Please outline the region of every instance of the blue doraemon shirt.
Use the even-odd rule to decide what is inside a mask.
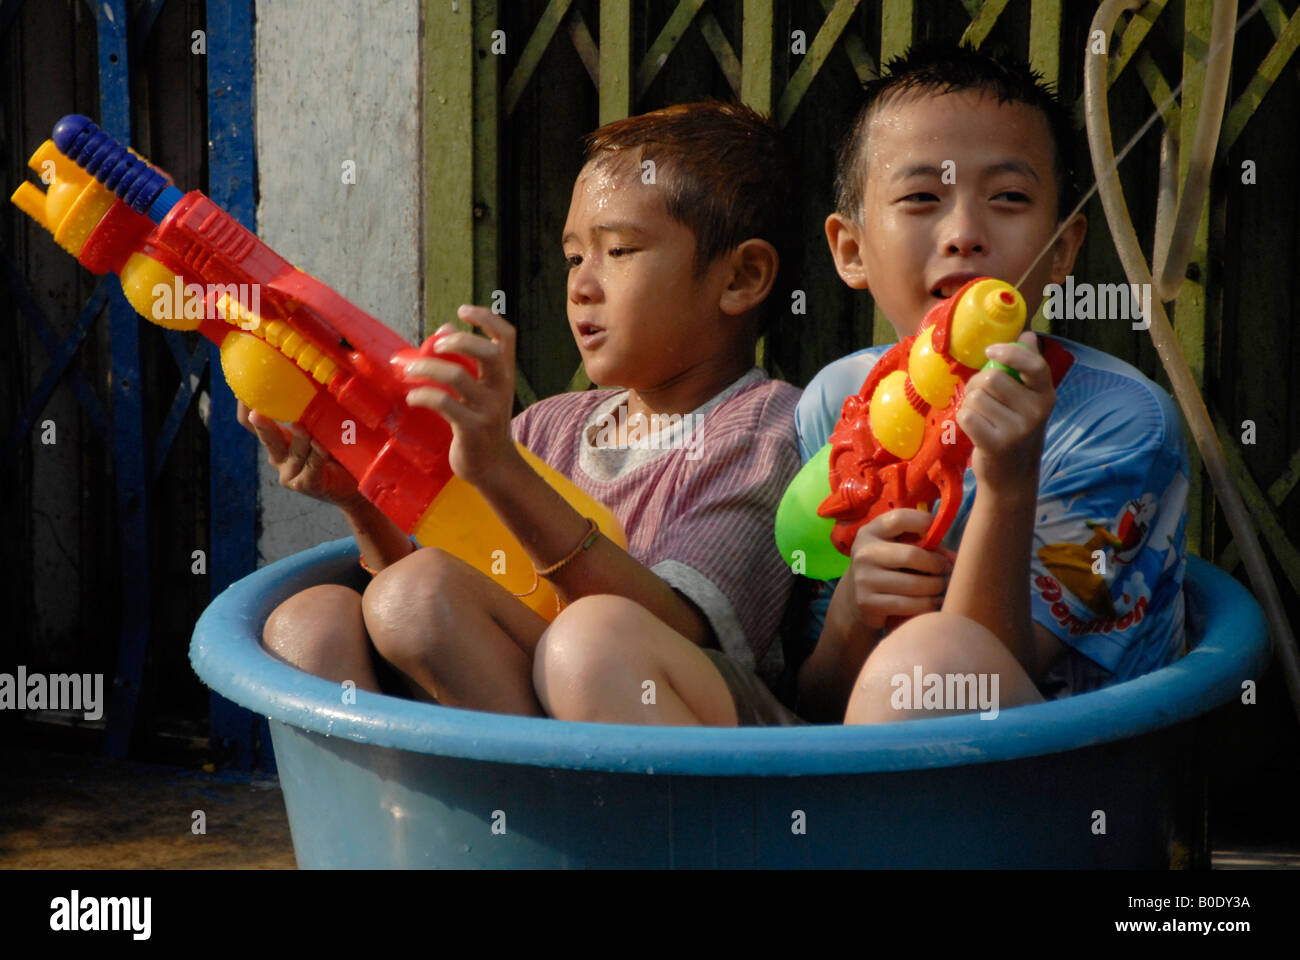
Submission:
[[[1185,651],[1183,581],[1189,464],[1179,416],[1169,394],[1130,365],[1102,352],[1061,338],[1040,335],[1040,349],[1051,369],[1058,399],[1046,427],[1031,557],[1031,616],[1066,645],[1069,653],[1039,684],[1045,697],[1067,696],[1138,676],[1172,662]],[[822,369],[805,390],[795,413],[800,455],[805,463],[829,440],[845,398],[858,392],[872,368],[890,346],[876,346],[848,355]],[[957,551],[976,494],[974,472],[967,468],[961,507],[943,545]],[[830,582],[814,601],[807,628],[810,639],[819,638],[835,582]]]

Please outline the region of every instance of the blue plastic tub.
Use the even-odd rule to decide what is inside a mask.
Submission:
[[[1242,681],[1259,676],[1270,650],[1258,604],[1234,579],[1195,557],[1188,562],[1189,620],[1200,643],[1181,661],[1141,678],[1070,699],[1003,711],[995,721],[967,715],[864,727],[710,729],[581,724],[467,711],[357,691],[354,705],[345,705],[339,686],[273,659],[258,642],[270,610],[295,591],[351,576],[358,562],[355,543],[346,538],[277,562],[234,584],[209,607],[197,624],[190,652],[195,671],[214,691],[268,718],[299,867],[1133,867],[1206,866],[1203,714],[1239,698]]]

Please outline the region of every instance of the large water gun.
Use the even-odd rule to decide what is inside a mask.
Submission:
[[[222,370],[235,396],[252,409],[279,421],[298,423],[356,478],[361,493],[416,541],[448,550],[518,594],[535,583],[531,559],[474,488],[454,475],[447,460],[452,430],[443,418],[428,408],[407,406],[406,393],[431,381],[405,376],[405,367],[413,358],[438,356],[477,372],[473,359],[439,352],[433,336],[418,349],[324,284],[287,262],[198,190],[183,194],[166,174],[116,141],[82,115],[65,116],[28,162],[49,187],[44,192],[31,183],[21,184],[11,199],[94,274],[118,273],[127,299],[143,317],[168,329],[197,331],[219,346]],[[594,519],[603,532],[622,547],[627,542],[613,514],[521,446],[526,461],[581,513]],[[558,598],[545,581],[524,601],[549,620],[559,611]]]
[[[1026,305],[1016,288],[992,277],[972,280],[928,311],[916,333],[895,345],[876,363],[860,391],[844,400],[840,419],[827,444],[801,469],[784,494],[776,516],[776,543],[787,563],[812,579],[835,579],[847,571],[852,543],[862,525],[895,508],[928,508],[937,501],[933,522],[923,536],[915,539],[924,549],[935,549],[951,525],[961,504],[964,474],[974,446],[955,421],[970,377],[984,367],[995,366],[1017,376],[1012,368],[986,359],[985,351],[992,343],[1014,341],[1025,324]]]

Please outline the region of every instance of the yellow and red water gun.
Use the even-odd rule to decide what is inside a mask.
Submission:
[[[918,545],[933,550],[949,529],[961,504],[964,474],[974,447],[955,419],[971,375],[990,365],[1019,377],[1012,368],[987,360],[984,350],[993,343],[1014,341],[1025,324],[1026,306],[1019,292],[1007,282],[985,277],[972,280],[928,311],[916,333],[895,345],[876,363],[860,391],[843,402],[840,419],[827,444],[801,469],[784,494],[776,516],[776,540],[785,561],[811,578],[827,580],[841,576],[849,567],[849,554],[859,528],[877,516],[897,508],[927,508],[937,502],[933,521]]]
[[[416,349],[379,321],[288,262],[199,191],[181,192],[166,174],[116,141],[83,115],[64,116],[28,163],[49,187],[46,191],[26,182],[13,193],[12,202],[54,235],[55,241],[95,274],[118,273],[127,299],[143,317],[168,329],[197,331],[219,346],[222,370],[235,396],[252,409],[279,421],[298,423],[357,479],[360,492],[416,541],[446,549],[519,594],[534,583],[532,561],[474,488],[455,476],[447,462],[452,428],[434,411],[406,405],[407,392],[430,381],[406,377],[405,367],[413,358],[439,356],[477,372],[473,359],[438,352],[435,336]],[[594,518],[603,532],[622,547],[627,543],[617,520],[610,511],[520,446],[527,461],[582,514]],[[558,599],[545,581],[525,602],[549,619],[558,611]]]

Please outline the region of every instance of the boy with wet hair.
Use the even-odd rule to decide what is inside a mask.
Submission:
[[[563,233],[569,324],[590,380],[609,389],[564,394],[536,403],[512,420],[515,328],[484,308],[461,306],[459,316],[489,336],[450,332],[439,349],[478,360],[478,379],[453,363],[430,358],[410,364],[409,375],[437,380],[451,389],[413,388],[407,401],[441,413],[454,429],[449,461],[456,475],[475,485],[568,605],[551,625],[486,575],[437,548],[416,549],[303,438],[292,439],[259,415],[247,421],[264,441],[285,485],[340,504],[352,525],[368,568],[378,571],[363,593],[343,586],[323,585],[293,596],[271,614],[263,642],[281,657],[313,673],[378,692],[381,673],[406,694],[460,707],[582,720],[732,725],[764,716],[792,717],[770,692],[784,668],[778,629],[793,581],[772,540],[775,505],[800,464],[792,426],[798,391],[754,367],[755,343],[781,266],[791,176],[770,123],[743,106],[700,102],[613,122],[591,135]],[[615,512],[629,538],[626,552],[601,535],[537,475],[516,452],[516,439]]]
[[[921,510],[894,510],[861,527],[853,544],[850,570],[815,603],[809,638],[816,645],[798,670],[798,710],[809,719],[865,724],[963,711],[961,703],[934,703],[911,687],[917,677],[986,677],[1002,708],[1090,690],[1170,663],[1183,648],[1187,456],[1176,409],[1166,393],[1128,364],[1079,344],[1026,331],[1018,343],[990,346],[986,356],[1018,371],[1021,382],[995,368],[972,376],[957,422],[974,443],[961,509],[941,548],[930,552],[914,544],[933,519]],[[850,288],[868,290],[901,339],[916,332],[928,308],[980,275],[1018,283],[1032,316],[1050,283],[1062,283],[1071,270],[1087,227],[1083,216],[1073,212],[1073,127],[1056,98],[1024,63],[955,46],[929,46],[896,59],[869,89],[839,159],[837,210],[826,219],[827,240],[839,275]],[[848,395],[856,394],[887,346],[862,349],[829,365],[808,385],[796,412],[801,455],[806,462],[826,443]],[[911,618],[889,633],[887,619]]]

